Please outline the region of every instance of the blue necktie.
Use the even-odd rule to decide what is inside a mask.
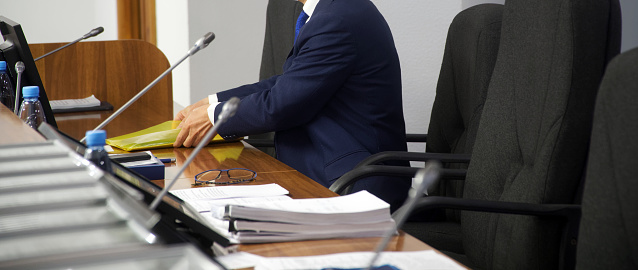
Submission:
[[[302,10],[299,16],[296,24],[295,33],[295,40],[294,38],[295,43],[300,31],[300,30],[306,22],[308,20],[309,16]]]

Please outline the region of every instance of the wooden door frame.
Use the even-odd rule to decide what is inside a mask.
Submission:
[[[157,46],[156,17],[156,9],[155,0],[117,0],[118,39],[137,39],[146,41]]]

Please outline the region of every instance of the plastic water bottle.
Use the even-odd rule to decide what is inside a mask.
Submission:
[[[20,107],[19,114],[19,118],[25,122],[29,126],[37,130],[38,127],[41,123],[46,121],[43,108],[39,100],[39,86],[26,86],[22,88],[23,101]]]
[[[7,70],[7,63],[4,61],[0,61],[0,102],[13,111],[15,104],[14,105],[15,99],[15,88],[14,88]]]
[[[103,130],[98,130],[94,131],[86,131],[86,142],[87,148],[84,155],[85,159],[86,159],[92,162],[98,167],[107,172],[112,172],[110,161],[107,151],[104,148],[106,137],[106,132]]]

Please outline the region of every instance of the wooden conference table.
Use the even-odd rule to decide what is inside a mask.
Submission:
[[[288,166],[242,141],[210,145],[202,150],[180,178],[172,189],[179,189],[190,188],[196,174],[209,169],[248,168],[258,173],[256,180],[248,184],[261,184],[276,183],[288,190],[292,198],[316,198],[338,196],[336,194]],[[364,251],[374,250],[380,238],[357,238],[355,239],[335,239],[263,244],[243,244],[238,246],[238,250],[269,257],[280,256],[296,256],[330,254],[343,252]],[[0,145],[19,143],[41,142],[45,139],[18,119],[15,115],[4,106],[0,105]],[[77,139],[81,138],[85,131],[97,126],[102,120],[106,119],[111,112],[92,112],[55,115],[61,131]],[[145,113],[136,111],[133,105],[126,114],[130,117],[122,116],[106,128],[109,137],[122,135],[148,127],[157,123],[150,121],[139,121],[140,117],[133,117]],[[172,179],[180,169],[182,164],[194,149],[192,148],[168,148],[151,151],[160,158],[176,158],[176,163],[166,165],[166,179]],[[408,251],[427,250],[432,248],[408,234],[402,233],[393,239],[387,247],[388,251]],[[154,181],[159,186],[164,186],[164,180]]]

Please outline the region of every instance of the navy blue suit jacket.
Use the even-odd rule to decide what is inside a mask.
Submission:
[[[321,0],[309,20],[302,29],[284,66],[284,73],[259,82],[218,93],[217,97],[221,102],[237,95],[242,99],[236,115],[219,128],[219,133],[224,139],[275,131],[275,143],[278,159],[327,187],[344,173],[350,170],[359,162],[372,154],[384,151],[406,151],[404,118],[402,109],[401,78],[400,65],[391,32],[385,20],[374,5],[368,0]],[[356,184],[355,190],[366,189],[395,206],[401,204],[407,193],[409,181],[383,181],[372,179]],[[222,103],[216,107],[216,116],[221,111]]]

